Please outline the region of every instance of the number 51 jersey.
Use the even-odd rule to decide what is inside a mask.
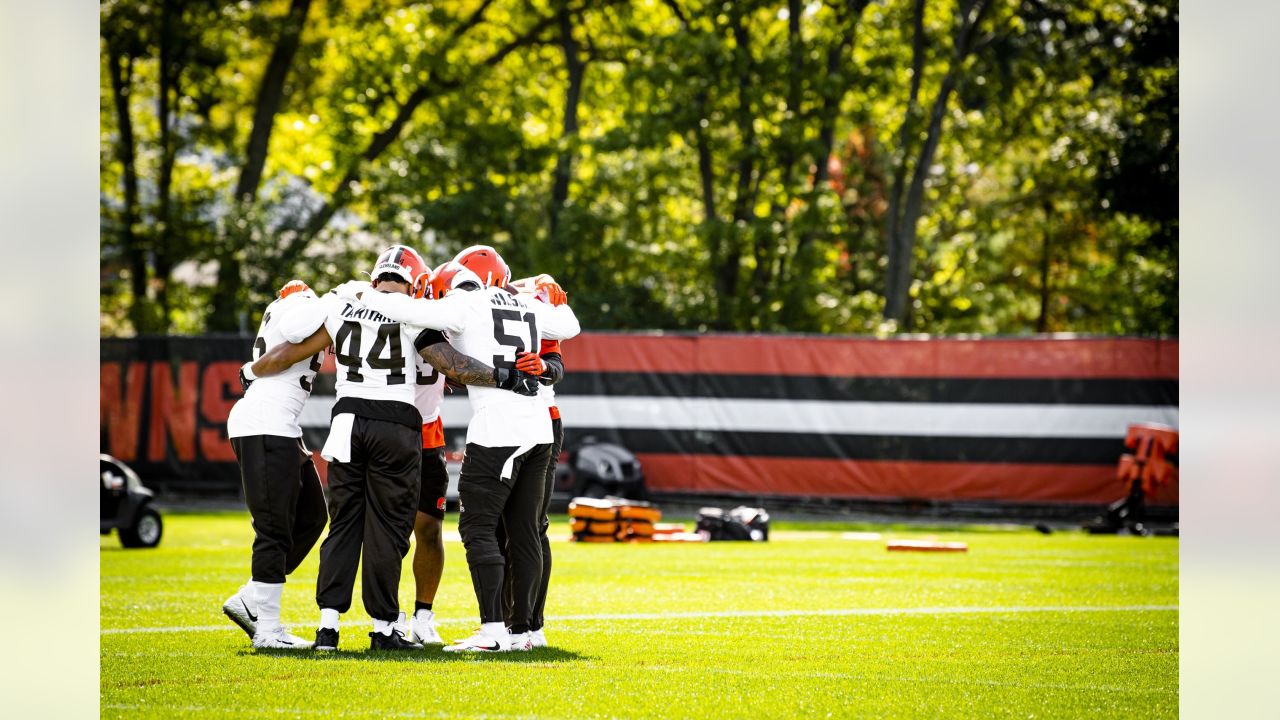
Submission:
[[[542,339],[568,340],[580,332],[578,320],[568,305],[551,306],[526,295],[515,296],[503,289],[494,287],[475,291],[455,290],[441,300],[416,300],[403,296],[364,297],[371,307],[393,318],[441,331],[452,346],[460,352],[494,366],[514,369],[517,352],[538,352]],[[553,442],[550,419],[544,400],[491,387],[469,386],[468,391],[473,410],[473,417],[468,427],[467,442],[487,447],[519,447]]]

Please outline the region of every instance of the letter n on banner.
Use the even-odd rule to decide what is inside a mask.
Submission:
[[[148,458],[151,462],[164,462],[166,458],[166,434],[172,443],[177,460],[188,463],[195,459],[195,439],[198,365],[193,360],[179,363],[179,378],[176,386],[173,382],[170,362],[154,362],[151,366],[151,379],[152,397],[149,429]]]

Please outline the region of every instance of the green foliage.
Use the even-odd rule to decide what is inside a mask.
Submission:
[[[298,276],[322,290],[363,271],[382,246],[398,242],[416,246],[435,264],[473,242],[497,246],[519,276],[548,272],[560,279],[587,328],[850,332],[1174,334],[1177,328],[1177,7],[1172,2],[993,0],[946,104],[916,226],[909,311],[901,322],[885,324],[886,230],[894,174],[912,170],[930,105],[948,77],[956,18],[973,0],[925,0],[918,105],[907,114],[912,75],[914,3],[660,0],[407,2],[387,0],[240,3],[116,0],[102,4],[101,165],[103,334],[249,329],[276,287]],[[261,181],[245,202],[234,197],[237,183],[253,161],[250,146],[270,60],[283,43],[286,16],[300,5],[308,11],[273,114]],[[558,12],[563,9],[584,67],[574,131],[564,125],[570,81]],[[552,202],[556,165],[569,168],[567,198]],[[128,133],[117,108],[128,105]]]

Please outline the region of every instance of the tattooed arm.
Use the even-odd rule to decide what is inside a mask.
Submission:
[[[459,352],[447,342],[436,342],[423,346],[419,351],[421,357],[446,376],[447,380],[456,384],[498,388],[512,391],[520,395],[533,396],[538,393],[538,382],[535,376],[510,368],[494,368],[476,359]]]
[[[420,356],[455,384],[489,387],[498,386],[494,368],[476,359],[461,353],[455,349],[447,342],[437,342],[421,349]]]

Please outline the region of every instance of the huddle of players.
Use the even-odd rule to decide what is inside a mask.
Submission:
[[[362,599],[373,624],[371,649],[415,649],[442,642],[431,609],[445,559],[441,531],[447,483],[440,412],[446,381],[467,386],[473,409],[459,484],[459,524],[482,621],[474,636],[444,647],[445,651],[497,652],[546,646],[542,625],[551,558],[546,533],[551,480],[563,435],[551,387],[564,376],[558,341],[576,337],[580,328],[562,289],[546,274],[512,283],[506,263],[490,246],[472,246],[432,272],[413,249],[395,245],[380,254],[367,282],[347,282],[320,298],[298,279],[287,283],[265,311],[251,360],[241,370],[246,395],[231,410],[227,429],[241,469],[246,501],[253,520],[252,578],[223,604],[223,611],[261,648],[334,650],[338,647],[340,615],[350,609],[356,570],[363,559]],[[321,545],[316,597],[321,617],[314,644],[292,635],[279,619],[284,580],[304,559],[324,529],[326,508],[317,473],[302,442],[299,418],[327,348],[331,347],[338,366],[330,432],[321,454],[329,463],[328,534]],[[411,531],[418,538],[413,564],[417,598],[411,619],[400,611],[396,593]]]

